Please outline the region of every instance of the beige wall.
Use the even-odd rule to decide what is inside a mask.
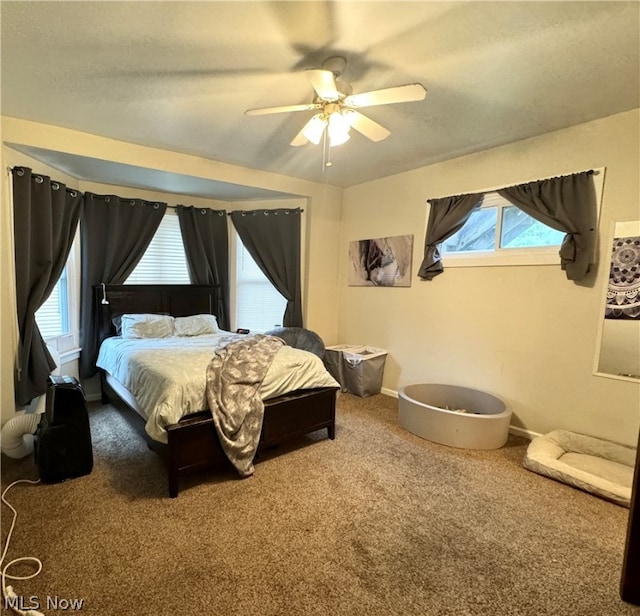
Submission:
[[[451,268],[430,282],[420,281],[416,274],[421,261],[427,213],[426,199],[502,186],[599,167],[606,167],[600,227],[600,253],[607,255],[611,220],[640,218],[639,109],[596,121],[346,189],[344,193],[340,261],[341,265],[339,342],[365,344],[388,349],[383,387],[394,392],[406,384],[426,382],[458,384],[485,390],[501,396],[514,411],[513,425],[540,434],[559,427],[636,445],[640,408],[640,385],[592,375],[603,294],[608,271],[607,258],[601,260],[589,287],[568,282],[558,266]],[[348,287],[346,283],[348,242],[352,240],[414,233],[413,279],[411,288]]]
[[[305,210],[306,236],[304,293],[306,301],[304,316],[306,326],[316,330],[330,345],[337,341],[338,316],[335,307],[338,288],[337,280],[342,190],[335,187],[303,181],[276,174],[253,170],[172,152],[144,147],[52,126],[2,117],[2,142],[25,145],[126,164],[149,169],[171,172],[278,191],[299,195]],[[0,209],[0,229],[2,264],[0,286],[2,316],[1,337],[1,419],[3,423],[13,415],[13,372],[15,349],[15,297],[12,270],[12,230],[8,176],[5,172],[2,178],[2,205]],[[181,203],[237,210],[238,205],[188,196],[106,185],[77,180],[7,147],[2,147],[3,166],[26,165],[36,172],[48,174],[80,190],[165,201],[173,205]],[[74,373],[74,362],[64,365],[66,372]],[[89,393],[93,393],[93,386],[89,384]]]

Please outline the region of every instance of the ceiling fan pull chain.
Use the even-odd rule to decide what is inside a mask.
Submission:
[[[326,166],[327,160],[327,134],[326,129],[323,133],[322,150],[322,163],[323,171]]]
[[[332,167],[331,156],[331,152],[327,129],[326,126],[323,135],[323,170],[328,167]]]

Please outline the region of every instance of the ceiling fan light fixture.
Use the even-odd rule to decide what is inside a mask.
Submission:
[[[349,132],[350,128],[350,123],[347,117],[339,111],[335,111],[329,114],[327,122],[328,126],[327,128],[331,147],[343,144],[350,138]]]
[[[326,120],[324,119],[322,114],[316,114],[305,126],[302,132],[305,138],[310,142],[316,145],[320,143],[326,124]]]

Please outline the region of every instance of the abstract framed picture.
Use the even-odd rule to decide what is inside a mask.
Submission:
[[[413,235],[396,236],[370,239],[357,240],[349,242],[349,265],[348,286],[411,287],[411,272],[413,241]]]

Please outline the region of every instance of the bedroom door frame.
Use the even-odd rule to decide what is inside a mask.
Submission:
[[[640,505],[637,500],[640,489],[640,456],[637,452],[632,490],[625,548],[620,587],[620,595],[622,600],[640,606]],[[640,432],[639,434],[638,447],[640,452]]]

